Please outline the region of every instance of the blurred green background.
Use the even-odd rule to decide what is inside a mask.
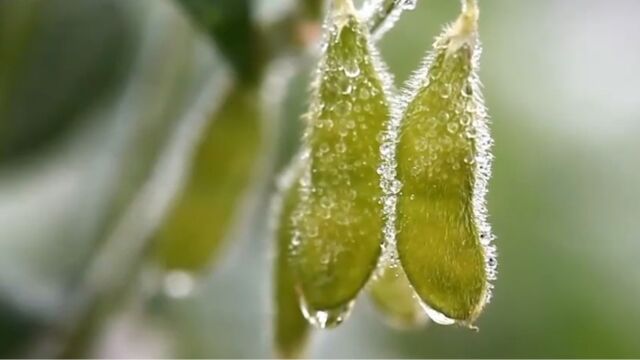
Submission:
[[[296,150],[312,61],[302,53],[300,41],[315,29],[304,24],[317,21],[313,1],[275,0],[236,1],[232,0],[0,0],[0,356],[153,357],[271,357],[271,249],[268,210],[276,176]],[[633,0],[481,0],[482,79],[492,121],[495,160],[488,205],[499,251],[499,274],[493,300],[478,322],[480,332],[432,324],[423,330],[402,333],[387,327],[363,295],[351,318],[338,329],[314,333],[309,356],[330,358],[449,357],[640,357],[640,306],[640,189],[640,68],[640,2]],[[234,212],[228,234],[212,264],[191,276],[181,272],[162,273],[152,261],[154,233],[163,222],[174,196],[188,186],[199,137],[238,89],[256,92],[263,115],[255,121],[263,135],[256,170],[245,174],[250,184]],[[418,65],[443,25],[456,17],[460,2],[452,0],[420,0],[379,43],[399,87]],[[241,138],[225,152],[254,147],[254,140]],[[196,223],[205,231],[216,223],[205,220]],[[207,176],[226,176],[212,168]]]

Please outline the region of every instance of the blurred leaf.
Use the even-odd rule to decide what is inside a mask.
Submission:
[[[86,9],[85,18],[99,17],[112,26],[129,29],[127,33],[116,38],[117,42],[133,44],[125,57],[133,58],[132,65],[110,95],[100,105],[93,103],[63,138],[31,161],[18,163],[0,174],[0,288],[8,302],[50,320],[55,317],[65,317],[75,302],[68,299],[90,288],[94,290],[130,271],[130,262],[137,262],[149,232],[158,222],[166,197],[172,198],[174,183],[178,182],[191,153],[189,142],[207,120],[205,114],[216,108],[229,79],[228,69],[212,48],[210,42],[205,42],[167,1],[116,2],[56,1],[56,11],[42,13],[42,21],[53,23],[66,21],[65,6]],[[60,47],[62,52],[49,54],[49,62],[55,64],[83,50],[82,43],[70,47]],[[74,89],[60,97],[70,102],[88,102],[85,94]],[[77,33],[91,34],[93,22],[86,20],[77,24]],[[61,69],[54,79],[64,78],[64,72],[74,73],[73,60]],[[121,16],[126,26],[115,20],[110,22],[105,6]],[[27,112],[30,106],[23,102],[21,111]],[[59,96],[60,90],[48,89],[50,93]],[[68,304],[64,311],[60,311],[62,304]],[[77,10],[67,10],[75,15]]]
[[[122,80],[130,60],[131,42],[131,29],[122,7],[115,2],[72,0],[29,0],[25,1],[3,1],[0,5],[0,163],[18,156],[26,155],[59,138],[77,122],[86,119],[82,115],[104,100]]]
[[[216,43],[233,66],[237,77],[244,83],[256,85],[261,78],[266,62],[266,56],[263,42],[255,25],[252,18],[252,0],[177,0],[192,18],[196,24],[215,39]]]

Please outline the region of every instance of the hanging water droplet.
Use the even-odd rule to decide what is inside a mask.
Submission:
[[[448,317],[440,312],[433,309],[424,303],[420,302],[424,310],[429,317],[429,318],[438,324],[443,325],[452,325],[456,322],[455,320]]]
[[[175,270],[167,273],[164,278],[164,291],[167,296],[176,299],[181,299],[189,297],[193,293],[195,282],[192,275],[184,271]]]
[[[352,301],[343,306],[334,309],[324,310],[315,310],[308,307],[304,301],[301,301],[301,310],[304,316],[310,324],[320,329],[328,329],[336,327],[345,321],[351,314],[355,301]]]

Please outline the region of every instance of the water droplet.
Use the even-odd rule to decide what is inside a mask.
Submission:
[[[352,104],[349,102],[341,100],[334,107],[334,112],[339,116],[345,116],[350,112],[352,108]]]
[[[330,119],[328,119],[324,121],[324,126],[325,126],[329,129],[331,129],[332,128],[334,124],[332,120]]]
[[[451,84],[447,83],[446,83],[444,84],[443,84],[441,89],[440,90],[440,96],[444,99],[448,99],[451,94],[452,88]]]
[[[390,189],[391,193],[396,194],[400,192],[402,185],[402,183],[398,180],[396,179],[392,181]]]
[[[459,127],[458,123],[454,122],[449,122],[447,125],[447,131],[452,134],[454,134],[459,128]]]
[[[352,86],[351,81],[347,78],[339,78],[337,81],[338,92],[344,95],[350,94],[352,91]]]
[[[456,322],[455,320],[448,317],[438,311],[433,309],[423,302],[421,302],[421,305],[427,315],[435,322],[441,325],[452,325]]]
[[[466,130],[465,135],[468,137],[466,138],[472,139],[476,137],[477,133],[475,128],[474,127],[470,127]]]
[[[189,296],[193,293],[194,285],[195,283],[192,275],[184,271],[176,270],[168,273],[164,278],[164,291],[167,296],[172,298],[179,299],[185,298]]]
[[[407,10],[414,10],[417,4],[417,0],[404,0],[402,4],[401,5],[402,9]]]
[[[469,155],[465,156],[464,161],[466,164],[473,164],[475,161],[473,154],[468,154]]]
[[[472,94],[472,87],[468,84],[462,87],[461,94],[463,97],[470,97]]]
[[[301,302],[301,310],[304,316],[310,324],[320,329],[324,329],[333,328],[339,325],[347,319],[351,313],[355,301],[352,301],[345,305],[335,309],[323,310],[316,310],[309,308],[303,300]]]
[[[360,73],[360,68],[358,62],[354,59],[350,60],[352,61],[347,61],[344,65],[343,70],[344,68],[344,72],[347,77],[353,78],[357,77]]]
[[[365,100],[369,99],[371,95],[369,90],[365,87],[362,87],[359,92],[359,96],[361,100]]]

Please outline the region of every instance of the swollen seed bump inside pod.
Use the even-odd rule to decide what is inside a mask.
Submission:
[[[300,299],[295,288],[288,257],[288,250],[293,238],[292,221],[292,214],[299,199],[298,185],[302,167],[301,162],[295,159],[293,164],[280,179],[278,184],[279,192],[274,199],[272,206],[272,212],[275,217],[273,226],[276,251],[274,281],[274,338],[275,354],[280,358],[297,358],[302,355],[306,347],[310,333],[310,325],[302,314],[300,307]]]
[[[488,121],[477,76],[480,48],[477,38],[477,8],[473,1],[466,1],[471,5],[466,6],[458,20],[436,40],[433,53],[428,56],[424,66],[413,76],[405,93],[406,104],[401,116],[400,137],[397,149],[397,176],[403,184],[403,190],[397,205],[397,221],[398,231],[396,242],[399,258],[409,280],[422,300],[426,311],[434,321],[444,324],[458,323],[471,326],[489,299],[492,286],[489,281],[495,279],[495,249],[490,243],[493,236],[486,218],[485,195],[490,174],[491,155],[489,151],[492,143],[488,128]]]
[[[327,27],[326,42],[314,85],[303,146],[307,161],[300,183],[300,201],[294,213],[294,241],[290,250],[290,259],[305,314],[309,321],[320,328],[336,326],[347,318],[356,297],[372,274],[381,251],[383,225],[382,192],[377,168],[380,162],[379,141],[389,117],[387,90],[390,82],[377,59],[377,54],[369,40],[367,30],[358,18],[350,1],[335,1]]]

